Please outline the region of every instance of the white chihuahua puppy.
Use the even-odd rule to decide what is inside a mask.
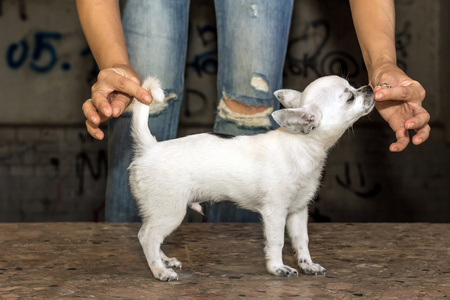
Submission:
[[[240,136],[229,138],[219,135],[204,133],[158,143],[148,128],[149,107],[135,100],[132,124],[132,129],[135,145],[135,155],[129,168],[131,190],[139,206],[143,222],[138,237],[153,275],[161,281],[178,280],[178,274],[172,269],[181,268],[181,263],[175,258],[169,258],[159,249],[165,238],[181,224],[188,207],[202,213],[201,202],[216,202],[224,200],[231,200],[241,207],[261,214],[264,227],[266,264],[268,272],[277,276],[298,276],[297,270],[284,264],[282,258],[282,249],[284,245],[284,231],[286,226],[302,273],[308,274],[325,274],[326,270],[318,264],[313,263],[309,252],[307,227],[308,205],[317,191],[328,151],[354,122],[371,111],[374,106],[373,91],[368,85],[355,90],[345,79],[335,76],[327,76],[315,80],[302,93],[285,89],[276,91],[275,96],[286,108],[273,112],[272,116],[281,127],[276,130],[253,136]],[[164,102],[164,94],[157,79],[149,77],[142,86],[150,91],[154,101]]]

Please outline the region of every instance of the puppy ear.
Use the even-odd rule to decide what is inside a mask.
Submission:
[[[290,131],[297,133],[303,133],[308,134],[315,128],[319,126],[322,116],[321,111],[317,107],[312,105],[310,105],[300,108],[288,109],[284,109],[278,110],[272,113],[272,116],[277,123],[282,127]]]
[[[276,97],[284,107],[289,108],[296,108],[300,107],[301,97],[302,93],[295,90],[287,89],[282,89],[275,91],[274,94]]]

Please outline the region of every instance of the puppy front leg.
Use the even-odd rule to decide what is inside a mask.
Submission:
[[[313,263],[310,254],[308,246],[309,241],[307,228],[308,218],[308,209],[306,208],[299,212],[294,214],[289,215],[287,219],[287,228],[292,244],[295,253],[296,253],[299,265],[302,273],[309,275],[325,275],[327,270],[318,264]]]
[[[297,276],[299,272],[295,269],[283,264],[282,255],[282,249],[284,245],[284,232],[286,216],[285,214],[274,215],[272,213],[269,215],[263,215],[264,230],[266,242],[265,248],[266,262],[268,272],[276,276],[285,277]]]

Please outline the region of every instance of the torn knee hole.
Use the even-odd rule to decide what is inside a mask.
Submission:
[[[228,98],[225,98],[220,101],[218,108],[218,114],[221,118],[235,123],[239,126],[257,127],[261,127],[270,128],[271,124],[271,121],[269,117],[273,111],[273,106],[268,107],[262,106],[259,107],[255,106],[248,106],[244,104]]]
[[[232,99],[226,99],[223,99],[224,102],[227,107],[232,111],[236,113],[242,114],[246,114],[250,115],[260,113],[272,107],[268,107],[260,106],[259,107],[253,106],[248,106],[245,104],[239,102]]]
[[[163,102],[153,101],[152,102],[149,107],[149,114],[154,116],[159,114],[163,111],[168,107],[170,101],[174,101],[178,100],[178,95],[174,92],[170,92],[166,94],[166,95]],[[127,107],[126,112],[131,112],[133,111],[134,101],[138,101],[136,100],[135,100]]]
[[[177,100],[177,95],[174,93],[172,92],[167,95],[166,96],[163,102],[161,102],[153,101],[150,105],[149,110],[149,114],[152,115],[156,115],[162,112],[162,111],[168,107],[168,102],[171,101]]]

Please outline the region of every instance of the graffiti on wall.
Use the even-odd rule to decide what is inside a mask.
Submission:
[[[294,37],[289,40],[286,61],[287,69],[291,75],[297,76],[317,78],[322,76],[336,74],[350,77],[354,77],[358,76],[361,70],[356,58],[346,52],[338,50],[330,50],[326,51],[326,49],[333,49],[333,47],[329,47],[331,32],[331,25],[325,20],[317,20],[310,23],[298,37]]]
[[[193,75],[200,81],[206,81],[210,84],[205,85],[186,86],[184,93],[183,118],[190,120],[197,118],[201,118],[208,114],[212,115],[214,113],[208,110],[208,103],[215,103],[215,98],[210,100],[206,89],[212,89],[215,85],[211,84],[215,82],[218,69],[217,32],[216,26],[209,24],[201,24],[197,25],[191,25],[190,28],[196,28],[190,31],[190,40],[198,41],[197,46],[200,49],[191,49],[194,47],[188,47],[190,51],[196,52],[188,55],[191,59],[186,62],[186,70],[185,75],[187,79],[191,70]]]
[[[363,167],[361,163],[356,163],[356,181],[351,175],[351,164],[348,162],[344,162],[344,179],[340,176],[336,175],[335,178],[336,182],[343,188],[351,192],[360,198],[372,198],[378,195],[381,191],[381,184],[377,183],[370,185],[368,185]]]
[[[58,60],[57,57],[57,53],[53,42],[62,38],[62,34],[58,32],[39,32],[34,32],[33,47],[28,46],[31,44],[26,39],[22,39],[16,43],[11,44],[7,49],[6,54],[6,59],[8,66],[12,69],[18,69],[24,66],[27,61],[31,59],[31,63],[27,64],[29,68],[37,73],[45,73],[51,71],[55,66]],[[62,70],[69,71],[71,67],[69,63],[63,62],[60,66]]]
[[[61,56],[58,51],[57,42],[62,42],[63,34],[55,31],[37,31],[32,34],[32,42],[24,38],[7,46],[5,59],[8,67],[11,69],[15,70],[23,68],[27,68],[37,73],[48,73],[52,71],[56,68],[59,68],[64,71],[70,71],[72,67],[71,63],[67,61],[61,61]],[[77,53],[80,57],[90,59],[91,63],[91,67],[87,75],[87,81],[92,84],[94,83],[99,70],[91,53],[89,47],[86,47]]]
[[[216,76],[218,67],[217,54],[217,31],[215,26],[209,24],[197,25],[194,34],[200,39],[202,46],[202,52],[194,54],[194,60],[186,62],[186,69],[193,69],[198,76],[202,77],[203,74],[212,75]]]
[[[403,71],[407,72],[407,63],[405,59],[407,58],[412,36],[410,31],[411,26],[411,22],[410,21],[406,21],[400,28],[400,30],[397,30],[396,37],[395,46],[396,44],[397,58],[397,64]]]
[[[286,68],[290,76],[300,76],[304,78],[315,78],[328,75],[338,75],[353,78],[360,76],[362,72],[365,72],[365,66],[360,64],[362,61],[361,57],[343,50],[338,50],[330,44],[331,31],[332,29],[328,20],[319,20],[314,21],[307,25],[303,32],[299,36],[291,38],[288,44],[288,48],[286,58]],[[405,59],[408,55],[408,50],[411,40],[410,26],[411,22],[407,21],[396,31],[396,38],[397,62],[399,67],[405,71],[407,70],[407,64]]]
[[[17,1],[18,5],[18,15],[20,20],[25,21],[28,19],[28,16],[26,12],[25,1],[26,0],[19,0]],[[0,1],[0,17],[3,16],[3,1]]]
[[[86,175],[88,175],[88,180],[92,179],[96,181],[106,178],[108,164],[107,161],[107,154],[105,149],[100,149],[93,153],[90,150],[88,153],[89,144],[96,143],[96,141],[87,133],[83,133],[79,132],[78,137],[81,145],[81,149],[75,156],[75,173],[79,183],[78,188],[77,195],[82,196],[85,191],[84,184],[85,186]]]

